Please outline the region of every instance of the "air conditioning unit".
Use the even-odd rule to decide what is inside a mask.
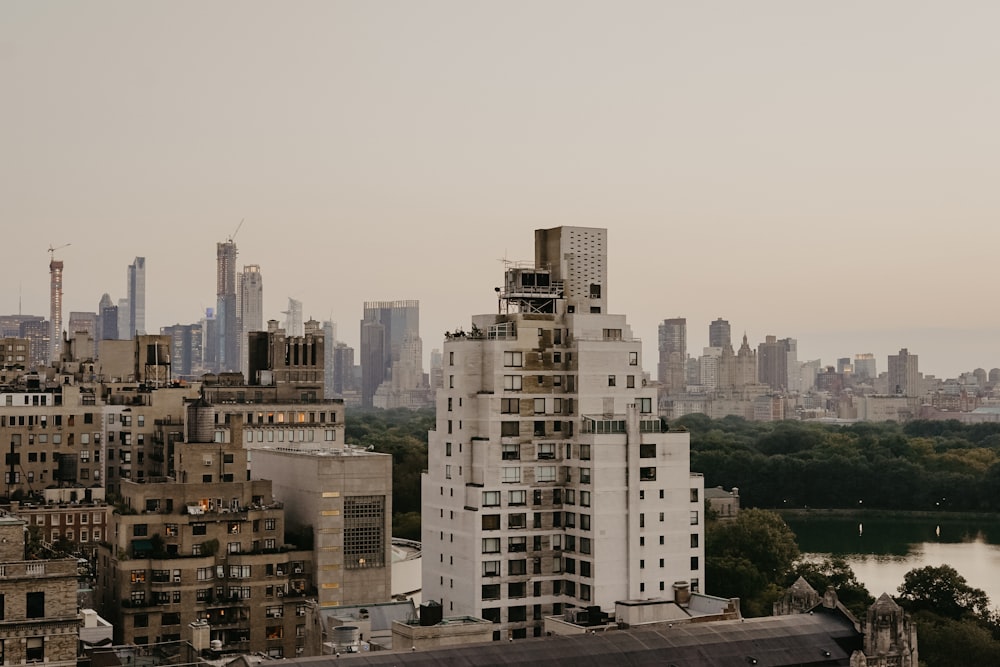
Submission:
[[[205,459],[203,462],[206,467],[208,467],[212,465],[212,460],[210,459]]]
[[[296,566],[293,570],[294,574],[299,574],[303,573],[303,567],[301,566]]]
[[[282,589],[278,589],[277,592],[277,597],[282,597],[284,596],[284,592]]]

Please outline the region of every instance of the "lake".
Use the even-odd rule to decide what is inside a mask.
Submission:
[[[818,514],[801,514],[785,516],[786,521],[796,535],[800,549],[808,559],[819,559],[830,555],[843,557],[871,594],[877,598],[883,591],[895,597],[906,572],[919,567],[949,565],[965,578],[969,585],[986,591],[994,608],[1000,606],[1000,519],[951,519],[946,516],[873,517],[861,513],[851,516],[825,516]]]

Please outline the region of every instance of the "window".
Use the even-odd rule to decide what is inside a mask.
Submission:
[[[521,367],[523,364],[523,354],[519,351],[505,351],[503,354],[503,365],[506,367]]]
[[[207,535],[207,524],[203,523],[192,523],[192,535]]]
[[[500,538],[482,538],[482,553],[500,553]]]
[[[137,537],[142,537],[148,535],[148,524],[135,524],[133,527],[133,535]]]
[[[540,460],[548,460],[555,459],[556,455],[556,443],[539,443],[537,450],[537,458]]]
[[[556,466],[538,466],[536,469],[536,482],[554,482],[556,479]]]
[[[580,553],[585,554],[592,554],[592,543],[590,538],[582,537],[581,536],[579,545]],[[640,537],[640,544],[642,546],[644,538]]]
[[[520,427],[520,423],[516,421],[503,421],[501,424],[501,437],[515,437],[519,435]]]
[[[579,444],[579,460],[591,460],[591,444]]]
[[[500,599],[501,592],[501,588],[500,584],[484,584],[481,588],[482,600],[495,600]]]
[[[450,366],[454,366],[455,359],[453,350],[452,352],[451,350],[449,353],[449,364]]]
[[[536,398],[533,402],[533,410],[535,414],[545,414],[546,411],[545,406],[545,398]]]
[[[626,378],[626,387],[629,388],[635,388],[635,376],[633,375],[627,375]]]
[[[268,518],[264,520],[264,529],[268,531],[272,531],[276,529],[276,518]]]
[[[699,558],[696,556],[692,556],[690,559],[690,569],[694,571],[699,570]]]
[[[581,530],[588,531],[591,529],[591,516],[587,514],[580,514],[580,526]]]
[[[508,540],[508,552],[527,552],[527,542],[526,537],[510,537]]]
[[[608,386],[611,387],[615,387],[616,385],[616,376],[614,375],[609,375],[608,378]]]
[[[652,398],[639,398],[638,400],[639,412],[647,414],[652,413]]]
[[[691,511],[690,514],[690,524],[693,525],[697,525],[699,521],[699,515],[698,511]]]
[[[45,662],[44,647],[44,637],[27,637],[25,645],[25,660],[30,663],[35,662]]]
[[[500,576],[500,560],[483,561],[483,577]]]
[[[519,529],[526,528],[527,525],[526,520],[526,514],[522,513],[508,514],[508,529]]]
[[[508,584],[508,598],[522,598],[526,596],[526,582],[512,582]]]
[[[498,624],[500,623],[500,608],[484,608],[482,610],[481,617],[485,620]]]
[[[526,491],[523,490],[508,491],[508,506],[522,506],[526,505]]]
[[[656,458],[656,444],[640,444],[640,449],[639,453],[641,458]]]
[[[520,559],[518,560],[514,560],[508,561],[508,574],[514,576],[527,575],[527,559]]]
[[[504,375],[504,389],[507,391],[520,391],[522,388],[522,377],[519,375]]]
[[[585,484],[589,484],[591,481],[591,468],[580,468],[580,483]]]
[[[583,507],[591,507],[591,491],[581,490],[580,493],[580,505]]]
[[[640,481],[656,481],[656,466],[651,466],[649,467],[640,467],[639,471],[640,477]]]
[[[691,488],[690,491],[690,502],[695,502],[695,503],[699,502],[699,490],[696,488]]]
[[[690,535],[690,544],[691,548],[699,548],[699,535],[696,533]]]
[[[500,504],[500,491],[484,491],[482,505],[486,507],[499,506]]]
[[[514,398],[501,398],[501,414],[520,414],[520,399]]]
[[[45,592],[28,592],[26,595],[26,618],[44,618],[45,614]]]
[[[629,352],[629,365],[634,366],[638,366],[638,352]]]
[[[520,460],[520,445],[516,443],[504,443],[502,446],[502,460]]]
[[[481,520],[482,530],[500,530],[500,514],[483,514]]]
[[[521,469],[518,467],[504,467],[502,470],[502,483],[519,483],[521,479]]]

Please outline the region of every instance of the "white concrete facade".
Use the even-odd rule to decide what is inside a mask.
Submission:
[[[437,424],[429,434],[429,468],[422,481],[423,599],[441,601],[445,615],[471,615],[495,621],[495,638],[541,635],[544,617],[595,604],[610,611],[617,600],[673,597],[673,583],[683,581],[696,591],[703,587],[703,479],[690,473],[689,434],[669,431],[656,412],[656,390],[643,384],[641,341],[633,337],[624,316],[605,313],[606,283],[598,290],[561,288],[568,276],[540,262],[530,279],[545,283],[516,290],[509,269],[502,301],[509,305],[506,314],[474,316],[473,333],[448,336],[443,353],[443,388],[437,392]],[[574,238],[577,253],[581,238],[592,238],[598,276],[605,265],[604,230],[561,228],[535,237],[549,246],[543,254],[553,257],[552,238]],[[572,265],[591,266],[587,257],[575,257]],[[599,306],[586,304],[588,292]]]

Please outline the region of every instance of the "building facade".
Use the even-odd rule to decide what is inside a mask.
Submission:
[[[123,510],[113,513],[107,539],[98,552],[98,595],[102,615],[114,624],[116,643],[144,644],[188,639],[190,624],[208,623],[211,641],[219,641],[224,651],[257,652],[276,658],[306,655],[308,599],[314,595],[311,551],[290,549],[285,544],[284,507],[273,499],[269,480],[246,480],[247,454],[242,445],[242,423],[237,417],[227,425],[216,425],[214,407],[202,400],[188,405],[186,435],[174,452],[175,477],[122,482],[120,493]]]
[[[43,663],[50,667],[75,667],[80,633],[81,616],[77,613],[77,567],[75,558],[41,560],[27,557],[25,547],[26,523],[21,519],[7,515],[0,515],[0,661],[5,665]]]
[[[429,435],[429,468],[423,479],[423,598],[441,602],[444,614],[482,617],[495,623],[494,639],[541,635],[545,616],[594,605],[612,609],[615,600],[671,596],[673,582],[684,581],[697,591],[703,584],[703,479],[689,472],[689,434],[671,431],[655,412],[655,388],[642,386],[641,342],[633,336],[623,315],[607,314],[606,229],[565,227],[536,231],[536,261],[533,267],[508,267],[501,299],[505,313],[473,316],[472,333],[449,334],[443,348],[444,387],[437,392],[437,423]]]
[[[393,362],[400,362],[406,340],[419,342],[419,302],[414,300],[364,302],[361,327],[362,406],[373,407],[376,390],[384,382],[392,379]],[[422,375],[422,364],[419,371]]]
[[[236,281],[236,264],[238,251],[235,242],[230,238],[225,242],[217,244],[216,288],[217,300],[216,306],[217,368],[221,371],[239,371],[239,326],[238,297]]]
[[[669,395],[683,392],[686,387],[686,365],[687,357],[686,318],[673,318],[664,320],[658,327],[658,347],[659,357],[657,369],[658,380],[664,393]]]

